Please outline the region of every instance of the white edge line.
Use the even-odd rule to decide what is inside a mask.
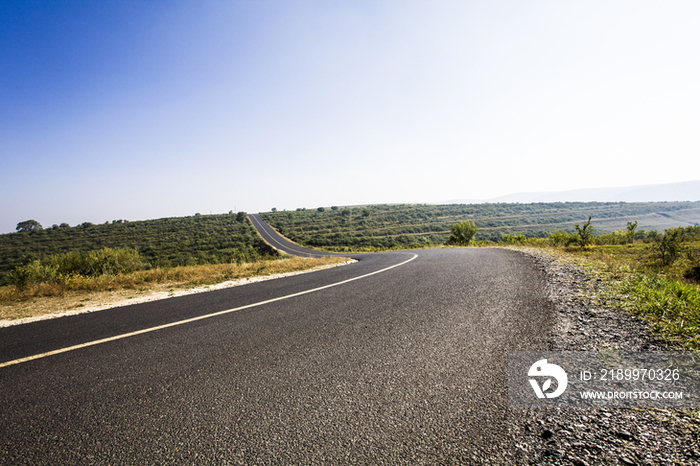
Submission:
[[[68,352],[79,349],[114,341],[152,332],[163,329],[223,315],[295,297],[337,286],[367,277],[401,266],[415,259],[418,256],[414,253],[412,258],[398,264],[363,275],[335,283],[312,289],[243,306],[183,320],[149,328],[127,333],[51,351],[1,363],[0,368],[18,364],[54,355]]]

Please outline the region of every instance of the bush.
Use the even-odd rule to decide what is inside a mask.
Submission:
[[[503,234],[501,237],[501,242],[504,244],[510,244],[512,245],[517,244],[521,244],[525,242],[527,238],[524,234]]]
[[[49,256],[40,260],[35,260],[23,266],[17,267],[10,275],[10,282],[20,289],[25,289],[30,286],[42,283],[57,283],[64,282],[67,278],[72,276],[95,277],[105,275],[116,275],[129,273],[148,267],[141,255],[135,250],[127,248],[103,248],[103,249],[86,253],[74,252]]]
[[[683,247],[681,243],[683,230],[680,228],[667,229],[662,236],[657,236],[650,248],[657,258],[661,263],[662,267],[670,265],[679,257],[683,249]]]
[[[54,283],[60,279],[60,274],[55,266],[46,265],[42,265],[40,261],[36,260],[24,266],[19,267],[10,273],[10,282],[16,286],[18,290],[23,290],[31,286],[41,283]]]
[[[451,235],[446,244],[451,244],[461,246],[465,246],[471,243],[477,231],[477,226],[472,222],[468,221],[464,221],[453,225],[450,229]]]
[[[97,251],[93,251],[84,256],[82,267],[83,271],[82,275],[90,276],[111,275],[116,275],[125,273],[129,273],[146,267],[140,255],[136,250],[126,248],[112,249],[107,247]]]
[[[549,240],[552,245],[556,247],[561,246],[568,246],[577,239],[565,231],[560,230],[556,230],[549,234]]]
[[[622,245],[631,243],[630,237],[628,232],[618,231],[614,231],[610,233],[604,233],[600,235],[593,238],[592,242],[599,245]]]

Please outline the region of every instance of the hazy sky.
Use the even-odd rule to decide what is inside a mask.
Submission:
[[[35,219],[44,224],[131,220],[244,210],[249,212],[351,204],[437,202],[452,199],[484,199],[512,193],[676,182],[700,179],[700,1],[687,1],[326,1],[50,1],[2,0],[0,8],[0,232],[11,232],[19,221]]]

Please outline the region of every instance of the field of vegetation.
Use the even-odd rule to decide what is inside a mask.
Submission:
[[[660,231],[673,227],[700,224],[700,202],[628,203],[568,203],[419,205],[377,205],[358,207],[303,209],[292,211],[276,211],[260,214],[263,219],[289,239],[303,245],[331,251],[369,251],[381,249],[423,247],[445,243],[449,236],[451,225],[464,221],[472,221],[478,229],[476,241],[499,241],[503,235],[523,234],[527,237],[546,237],[555,230],[574,232],[574,224],[584,223],[590,214],[598,232],[603,233],[624,230],[627,222],[637,221],[639,231]]]

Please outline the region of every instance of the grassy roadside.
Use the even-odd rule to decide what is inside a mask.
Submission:
[[[540,241],[540,244],[530,244],[540,251],[552,255],[562,262],[573,262],[590,275],[602,281],[602,291],[591,298],[623,309],[644,319],[650,324],[655,334],[673,347],[696,351],[700,349],[700,286],[697,282],[683,278],[682,271],[686,265],[681,261],[671,267],[659,268],[650,264],[648,248],[638,244],[587,248],[566,248],[549,246]]]
[[[0,287],[0,320],[13,320],[71,311],[103,308],[121,304],[128,304],[161,297],[174,296],[185,290],[239,280],[245,281],[272,275],[306,271],[317,268],[338,265],[345,262],[347,258],[329,257],[308,259],[289,256],[283,259],[262,260],[250,263],[186,266],[141,270],[126,274],[104,275],[93,277],[77,276],[71,277],[60,284],[52,283],[43,283],[21,290],[12,285]]]

